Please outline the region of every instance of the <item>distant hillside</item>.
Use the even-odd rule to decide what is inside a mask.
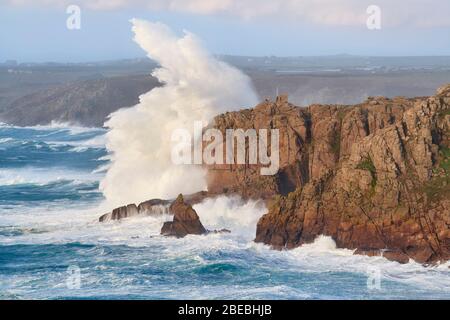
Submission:
[[[437,88],[450,80],[450,57],[362,57],[341,55],[324,57],[248,57],[224,56],[220,58],[246,73],[252,80],[256,92],[261,99],[275,96],[277,92],[288,94],[291,102],[301,106],[313,104],[354,104],[364,100],[370,96],[384,96],[390,98],[397,96],[411,97],[432,95]],[[19,64],[15,66],[0,64],[0,121],[18,125],[49,124],[52,120],[73,122],[85,126],[102,126],[108,114],[120,108],[137,104],[139,95],[159,85],[157,80],[148,75],[157,65],[149,59],[126,60],[76,64]]]
[[[14,101],[0,113],[0,121],[23,126],[28,125],[47,124],[53,120],[60,122],[67,122],[81,124],[85,126],[102,126],[107,116],[112,112],[120,108],[138,104],[138,96],[160,85],[156,79],[147,75],[131,75],[81,81],[59,85],[49,89],[26,95]]]

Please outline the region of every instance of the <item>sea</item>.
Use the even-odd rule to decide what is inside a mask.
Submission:
[[[403,265],[383,258],[354,255],[352,250],[338,249],[331,237],[319,236],[314,243],[291,250],[276,251],[265,245],[254,242],[257,221],[267,210],[261,201],[245,202],[237,196],[231,197],[219,196],[194,206],[206,228],[210,230],[228,228],[231,233],[190,236],[180,239],[164,237],[159,234],[163,222],[172,219],[168,216],[146,216],[102,223],[98,222],[98,217],[106,212],[105,200],[98,186],[111,162],[105,146],[105,129],[80,127],[57,124],[46,126],[22,127],[0,124],[0,299],[390,299],[450,299],[450,265],[425,266],[412,262]]]

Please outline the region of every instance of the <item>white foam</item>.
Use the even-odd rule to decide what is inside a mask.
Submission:
[[[97,217],[108,211],[105,203],[103,207],[80,208],[68,206],[61,211],[61,204],[51,205],[31,209],[18,207],[4,211],[0,210],[0,217],[3,226],[10,225],[23,230],[34,230],[18,236],[8,237],[0,236],[0,244],[40,244],[76,242],[90,244],[125,245],[132,247],[148,247],[163,248],[161,254],[165,258],[190,258],[201,259],[202,254],[223,251],[249,254],[258,259],[264,259],[267,264],[308,273],[347,272],[366,274],[369,267],[379,268],[383,281],[395,281],[427,290],[441,291],[445,292],[450,286],[450,278],[449,263],[427,268],[415,262],[404,265],[378,257],[354,255],[352,250],[344,249],[337,249],[335,243],[330,237],[320,236],[314,242],[292,250],[276,251],[265,245],[254,243],[256,221],[266,211],[262,203],[253,201],[247,202],[235,197],[220,196],[214,199],[209,199],[195,206],[205,226],[210,229],[230,228],[231,233],[200,236],[191,235],[178,239],[159,235],[163,222],[173,218],[165,215],[154,217],[149,216],[99,223]]]
[[[256,231],[256,224],[260,217],[267,212],[267,210],[263,201],[253,201],[255,200],[244,201],[238,196],[226,197],[228,196],[217,196],[219,197],[206,199],[200,203],[193,206],[205,227],[210,230],[228,229],[235,233],[245,236],[250,240],[254,238]]]
[[[96,131],[100,130],[99,128],[82,126],[74,123],[67,122],[63,122],[52,120],[50,124],[44,125],[29,126],[21,127],[17,127],[20,128],[24,128],[42,130],[49,130],[54,131],[55,129],[59,129],[68,130],[71,135],[74,135],[86,132],[95,130]],[[11,127],[15,127],[17,126],[13,126]]]
[[[99,180],[102,176],[101,174],[73,170],[69,170],[65,168],[58,168],[54,167],[50,169],[46,168],[26,167],[19,168],[0,169],[0,185],[34,184],[43,185],[53,182],[64,181],[72,181],[76,183],[95,182]]]
[[[7,138],[1,138],[0,140],[0,144],[3,143],[9,142],[14,140],[15,139],[9,137]]]
[[[0,122],[0,127],[9,128],[25,129],[44,130],[58,132],[54,129],[62,129],[67,130],[74,135],[94,130],[97,131],[102,129],[95,127],[90,127],[82,126],[77,124],[66,122],[61,122],[53,120],[50,124],[45,125],[25,126],[18,126],[2,122]]]
[[[52,143],[68,145],[73,146],[73,148],[68,151],[77,152],[83,152],[90,148],[105,148],[106,140],[105,136],[106,135],[102,134],[86,140],[73,141],[69,141],[51,142]]]
[[[292,250],[274,251],[269,246],[253,243],[253,249],[270,259],[278,260],[281,263],[292,265],[293,268],[297,268],[303,272],[319,273],[328,272],[351,272],[369,275],[369,270],[376,268],[380,271],[381,277],[381,282],[391,280],[407,284],[413,285],[420,288],[438,291],[447,290],[450,288],[450,277],[449,262],[435,266],[427,267],[415,262],[411,261],[407,264],[401,264],[397,262],[388,260],[380,256],[372,257],[361,255],[353,255],[354,250],[344,249],[337,249],[334,241],[331,237],[323,236],[318,236],[313,243],[303,245]]]

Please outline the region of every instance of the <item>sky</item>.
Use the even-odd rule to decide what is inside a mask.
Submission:
[[[0,0],[0,61],[12,59],[22,62],[82,62],[142,57],[146,54],[133,42],[130,19],[137,18],[163,22],[180,34],[185,30],[195,33],[203,42],[205,47],[213,53],[252,56],[305,56],[347,54],[373,56],[450,55],[450,0],[248,0],[47,0]],[[69,5],[77,5],[80,9],[80,29],[69,30],[65,24],[70,15],[65,11]],[[376,5],[380,10],[380,29],[370,30],[366,23],[373,13],[365,11],[371,5]]]

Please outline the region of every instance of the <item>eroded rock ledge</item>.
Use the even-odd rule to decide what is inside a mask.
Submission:
[[[151,199],[147,201],[143,202],[138,205],[134,204],[130,204],[113,209],[112,212],[107,213],[99,217],[99,222],[104,222],[112,220],[119,220],[123,219],[137,216],[141,216],[169,214],[174,214],[169,210],[170,206],[174,200]],[[189,205],[193,205],[200,202],[207,197],[212,195],[205,192],[199,192],[194,194],[188,195],[184,197],[184,201]]]

